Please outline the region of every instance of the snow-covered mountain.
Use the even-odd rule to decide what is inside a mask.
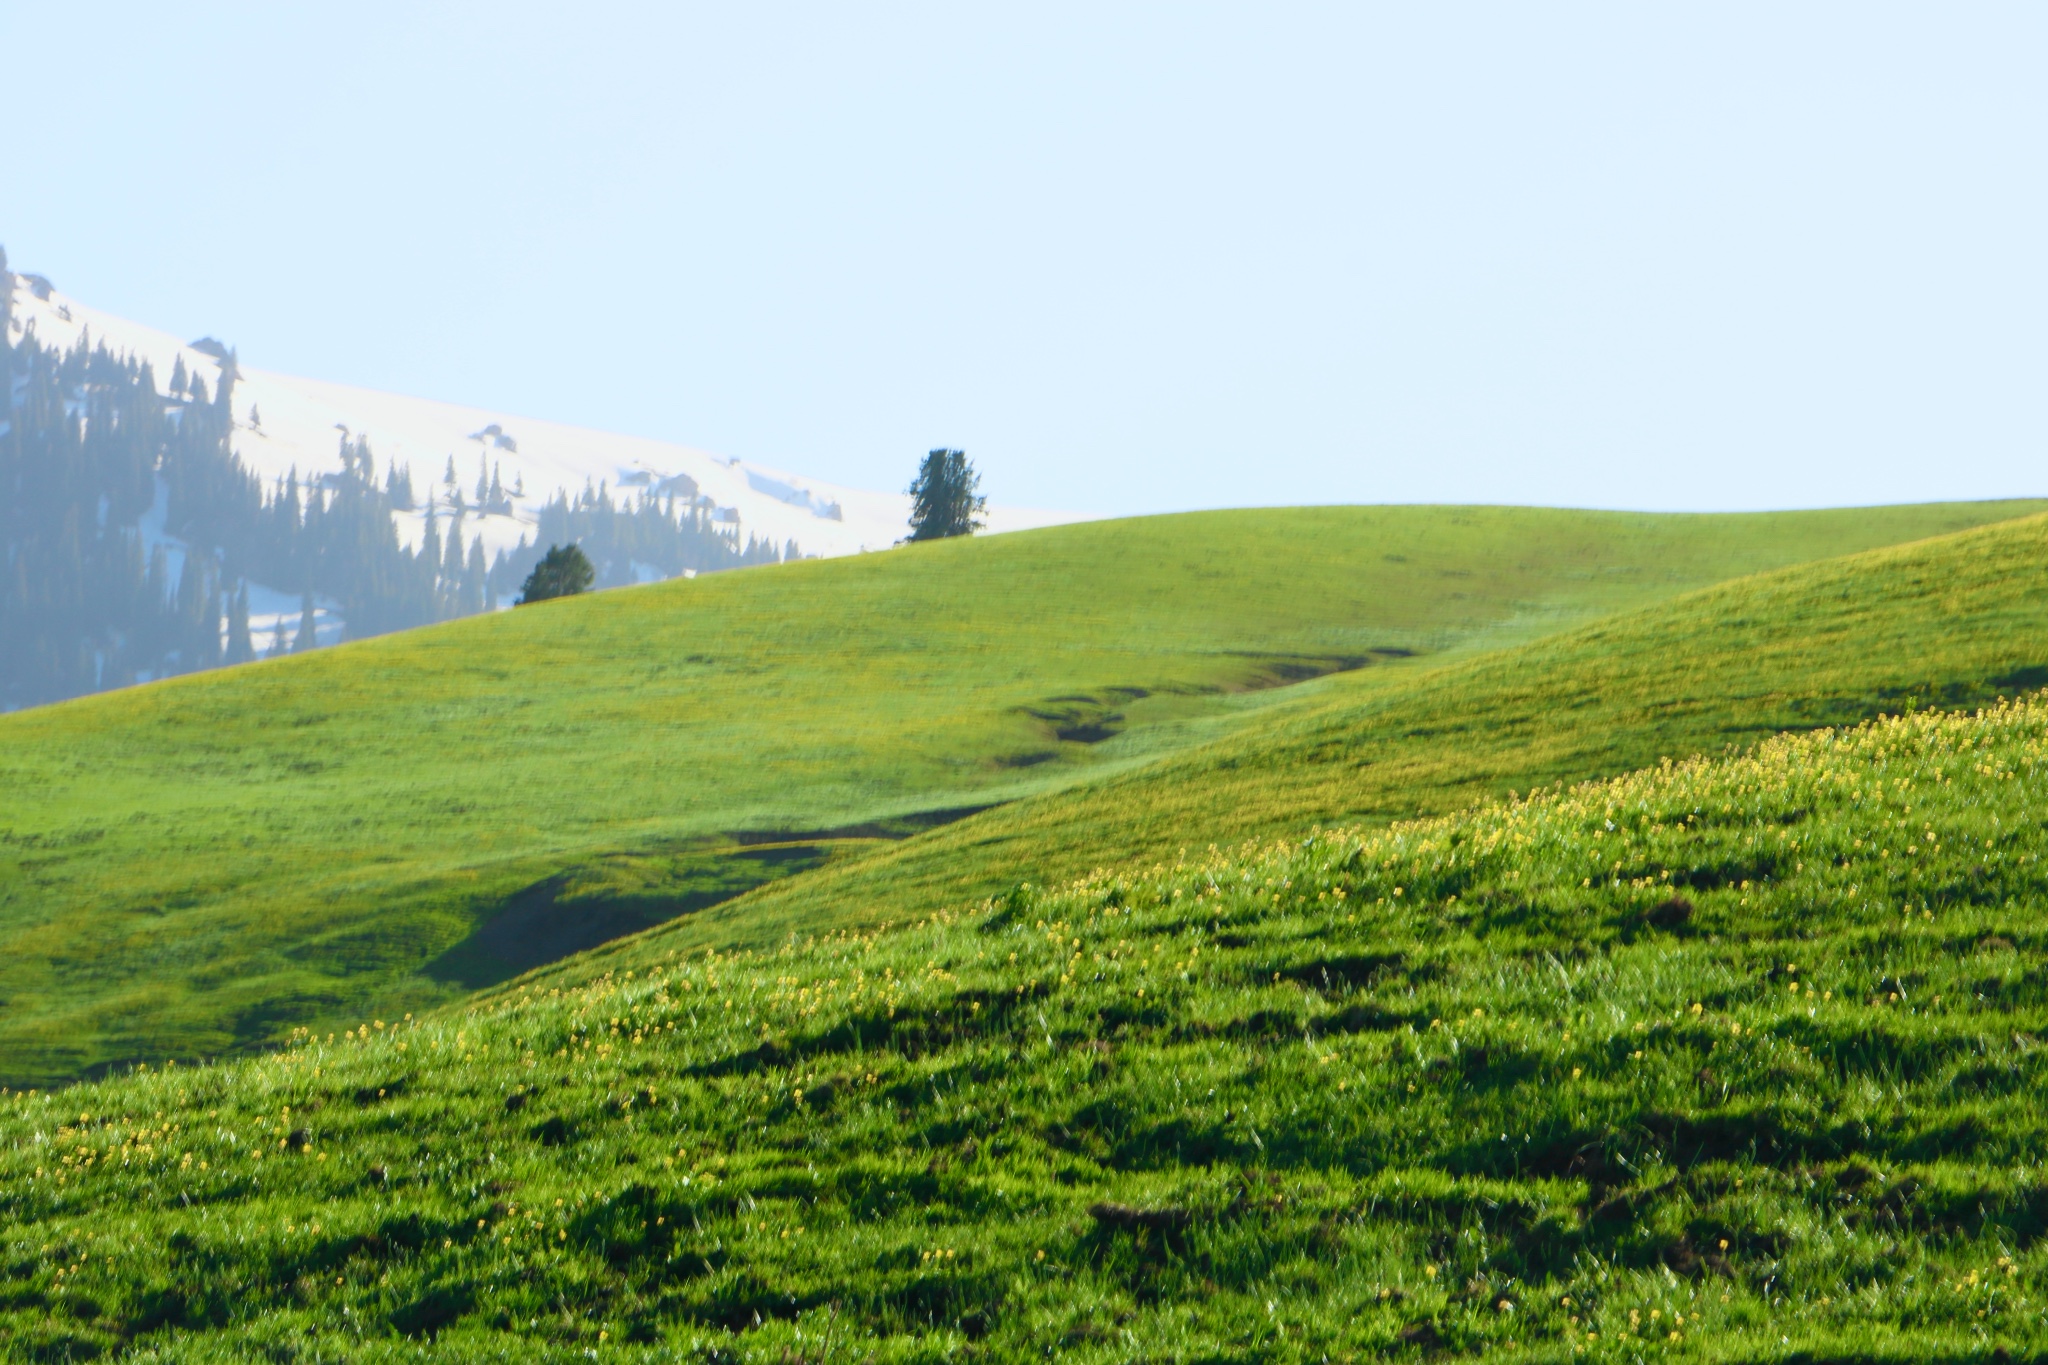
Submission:
[[[715,504],[714,521],[779,546],[792,540],[805,556],[833,556],[885,548],[906,534],[908,495],[853,489],[668,442],[602,432],[454,404],[384,393],[263,370],[238,355],[231,444],[238,457],[269,484],[295,469],[301,481],[337,476],[342,437],[367,438],[379,466],[408,465],[417,490],[441,492],[450,461],[470,512],[467,526],[491,556],[535,538],[536,512],[559,490],[575,495],[588,484],[629,495],[639,490],[693,492]],[[162,385],[180,364],[215,391],[227,349],[208,337],[187,343],[159,330],[103,312],[59,291],[40,275],[14,274],[12,303],[14,340],[32,330],[42,345],[68,349],[83,338],[149,362]],[[990,507],[990,533],[1080,520],[1073,514]],[[510,501],[510,512],[477,513],[473,496],[480,477],[495,475]],[[402,543],[418,546],[425,513],[395,513]],[[906,473],[921,452],[905,452]]]

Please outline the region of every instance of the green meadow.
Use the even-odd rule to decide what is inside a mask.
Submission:
[[[566,988],[531,982],[469,1008],[307,1034],[273,1056],[214,1067],[165,1066],[57,1093],[0,1097],[0,1349],[15,1359],[709,1361],[1341,1361],[1482,1356],[1505,1361],[2035,1359],[2048,1349],[2048,1167],[2039,1102],[2045,1075],[2048,704],[2028,700],[1819,731],[1425,821],[1271,841],[990,899],[887,932],[825,931],[763,951],[664,953]]]
[[[1734,516],[1663,516],[1485,508],[1303,509],[1203,514],[1092,524],[719,575],[566,601],[0,717],[0,1080],[43,1085],[131,1060],[222,1055],[370,1014],[422,1012],[615,936],[673,920],[712,936],[779,934],[798,924],[867,924],[1008,885],[1254,830],[1444,808],[1496,787],[1622,768],[1656,745],[1594,705],[1574,740],[1522,754],[1508,732],[1545,723],[1528,711],[1552,680],[1505,684],[1494,718],[1424,754],[1422,740],[1371,729],[1373,715],[1440,714],[1486,692],[1488,655],[1725,580],[2032,513],[2043,503],[1993,503]],[[1668,737],[1749,735],[1785,721],[1765,697],[1747,721],[1669,722]],[[1928,644],[1933,675],[1978,669],[1984,639],[1957,654]],[[1901,677],[1902,660],[1839,666],[1867,680]],[[1576,634],[1579,665],[1598,651]]]
[[[903,922],[1028,883],[1055,884],[1100,869],[1168,862],[1242,840],[1445,813],[1549,783],[1618,774],[1671,757],[1721,753],[1775,733],[1844,724],[1913,707],[1979,705],[2048,684],[2048,521],[2032,518],[1727,583],[1509,649],[1453,659],[1427,672],[1370,672],[1334,677],[1230,736],[1061,792],[1032,797],[724,904],[562,966],[569,977],[673,949],[772,947],[789,933]]]

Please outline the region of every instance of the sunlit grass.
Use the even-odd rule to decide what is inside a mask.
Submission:
[[[1059,882],[1101,868],[1174,859],[1187,849],[1301,832],[1316,824],[1372,824],[1452,811],[1538,785],[1622,773],[1675,755],[1724,753],[1775,732],[1849,723],[1916,705],[1976,705],[2048,683],[2048,521],[2030,519],[1733,582],[1521,646],[1452,662],[1421,676],[1350,674],[1232,734],[1142,768],[1029,799],[738,900],[605,952],[604,961],[629,966],[645,951],[774,944],[783,933],[901,921],[1001,891],[1020,880]]]
[[[829,932],[758,952],[677,954],[567,987],[532,983],[452,1017],[372,1019],[230,1067],[166,1069],[0,1103],[0,1241],[14,1266],[0,1340],[17,1355],[114,1348],[167,1359],[404,1355],[432,1338],[437,1358],[821,1360],[1338,1359],[1451,1350],[1515,1359],[1960,1357],[2047,1347],[2042,1065],[2048,701],[2028,701],[1774,739],[1735,759],[1670,761],[1611,782],[1555,787],[1449,818],[1260,843],[1009,895],[887,932]]]
[[[1296,509],[1204,514],[1085,525],[623,590],[0,717],[0,1081],[50,1081],[123,1060],[220,1054],[360,1013],[421,1011],[514,968],[863,845],[846,839],[791,839],[792,862],[765,863],[732,833],[807,834],[904,815],[1030,797],[1231,733],[1330,687],[1244,691],[1342,664],[1368,664],[1345,678],[1396,677],[1740,574],[2015,516],[2040,504],[2002,503],[1715,517],[1471,508]],[[777,903],[759,922],[905,913],[982,894],[991,880],[1085,872],[1075,859],[1153,855],[1172,826],[1214,839],[1333,813],[1318,793],[1218,788],[1144,789],[1111,821],[1040,829],[1027,809],[1018,850],[942,843],[938,861]],[[496,913],[559,883],[579,896],[571,915],[528,907],[544,927],[507,958],[467,940]],[[1410,813],[1475,785],[1418,775]],[[1523,785],[1561,767],[1508,762],[1494,777]]]

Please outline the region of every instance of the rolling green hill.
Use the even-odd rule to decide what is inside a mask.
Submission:
[[[129,1058],[206,1055],[279,1038],[300,1024],[421,1010],[591,943],[711,904],[763,882],[824,868],[975,808],[1048,792],[1302,709],[1285,734],[1314,735],[1316,704],[1413,687],[1428,669],[1730,577],[2037,511],[2042,504],[2004,503],[1712,517],[1472,508],[1296,509],[1099,523],[623,590],[0,717],[0,1081],[42,1083]],[[1156,848],[1170,799],[1156,809],[1043,827],[1044,838],[1088,833],[1059,854],[1070,863]],[[891,873],[873,911],[986,884],[1022,850],[995,845],[967,879]],[[1250,805],[1221,825],[1325,813],[1290,777],[1265,811]],[[863,907],[787,899],[764,918],[850,913]],[[1423,809],[1487,784],[1475,778],[1406,803]]]
[[[1318,824],[1366,824],[1458,810],[1474,801],[1747,744],[1774,732],[1853,722],[1911,706],[1979,704],[2048,683],[2048,520],[2032,518],[1727,584],[1505,651],[1456,660],[1426,674],[1348,674],[1228,737],[1067,791],[1034,797],[747,896],[562,966],[567,978],[678,949],[776,945],[788,934],[901,922],[1002,892],[1022,880],[1051,885],[1098,869],[1161,862],[1246,838],[1305,833]]]
[[[0,1097],[0,1351],[19,1359],[283,1360],[441,1360],[994,1361],[1345,1361],[1485,1354],[1497,1360],[2011,1360],[2048,1352],[2048,1139],[2039,1108],[2046,1072],[2048,701],[1773,740],[1743,758],[1682,762],[1431,822],[1285,841],[1030,893],[886,934],[831,933],[765,953],[668,955],[567,990],[530,986],[470,1010],[306,1036],[280,1055],[213,1068],[171,1067],[45,1095]]]

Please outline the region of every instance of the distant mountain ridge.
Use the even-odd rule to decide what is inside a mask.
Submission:
[[[0,416],[0,463],[24,489],[43,484],[40,504],[25,491],[14,498],[23,528],[0,542],[16,581],[12,612],[0,605],[0,645],[27,649],[24,621],[40,621],[27,681],[0,676],[0,706],[12,706],[503,606],[547,544],[579,540],[598,562],[600,587],[797,557],[834,556],[888,547],[906,531],[908,495],[847,488],[683,446],[290,376],[242,365],[233,348],[209,335],[189,342],[91,307],[36,274],[9,272],[0,253],[0,332],[11,405]],[[158,477],[157,498],[136,512],[134,491],[120,498],[78,485],[101,477],[83,411],[145,382],[163,403],[157,450],[124,450],[118,463]],[[217,622],[221,648],[165,644],[137,623],[154,609],[146,599],[70,640],[67,623],[108,593],[112,578],[128,596],[190,599],[178,610]],[[29,579],[70,570],[69,541],[30,551],[31,539],[60,531],[66,507],[100,523],[83,531],[102,560],[133,562],[51,595]],[[217,471],[186,483],[182,505],[163,484],[164,460],[187,407],[205,407]],[[330,527],[318,555],[281,546],[281,527],[342,507],[391,525],[396,545],[372,551],[361,528],[339,543]],[[38,407],[47,430],[29,431],[25,404],[38,355],[63,393]],[[1015,529],[1073,518],[992,509],[990,530]],[[218,562],[185,586],[185,555],[197,536]],[[237,504],[239,512],[193,507],[198,487]],[[130,421],[123,438],[147,441]],[[57,358],[76,358],[59,379]]]

